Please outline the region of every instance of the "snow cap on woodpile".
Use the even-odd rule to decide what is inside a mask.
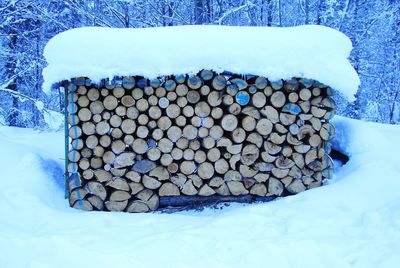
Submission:
[[[299,77],[317,80],[339,91],[350,100],[354,100],[354,96],[360,83],[358,76],[348,59],[353,46],[348,37],[334,29],[322,26],[310,25],[282,28],[274,27],[246,27],[198,25],[196,26],[183,26],[131,29],[87,27],[68,30],[53,37],[46,46],[44,53],[48,66],[43,70],[44,80],[43,90],[48,92],[52,84],[75,77],[88,77],[95,81],[116,76],[139,75],[149,78],[187,73],[192,75],[203,69],[211,69],[218,72],[227,71],[240,74],[250,74],[264,76],[271,80]]]

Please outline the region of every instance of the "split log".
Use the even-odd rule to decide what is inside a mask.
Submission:
[[[136,161],[132,167],[132,170],[138,173],[143,174],[147,173],[156,168],[156,164],[152,161],[150,161],[146,159],[141,159],[143,160]]]
[[[249,134],[246,139],[246,141],[247,141],[254,144],[259,148],[261,148],[261,147],[263,143],[263,137],[259,134],[255,132],[254,132],[250,134]]]
[[[106,208],[110,211],[122,211],[127,207],[128,201],[129,200],[125,200],[123,201],[106,201],[105,204]]]
[[[236,169],[237,164],[240,160],[241,159],[241,155],[239,154],[232,155],[227,153],[224,154],[225,159],[229,159],[230,168],[233,168],[231,169],[236,170],[237,168]]]
[[[326,124],[323,124],[320,130],[319,134],[324,141],[328,141],[332,139],[333,138],[335,133],[335,129],[332,124],[328,123],[324,123]]]
[[[324,109],[320,108],[316,106],[311,106],[311,112],[315,117],[320,118],[324,117],[324,115],[325,115],[327,111]]]
[[[256,161],[259,156],[259,151],[258,147],[252,144],[250,144],[245,146],[244,146],[242,151],[241,154],[241,162],[246,165],[248,166],[251,165]]]
[[[266,184],[261,183],[257,183],[253,185],[250,190],[250,194],[260,196],[265,196],[267,193],[267,189],[265,185]]]
[[[161,186],[161,182],[160,182],[156,179],[152,177],[145,175],[144,175],[142,179],[142,182],[145,188],[153,190],[157,189]]]
[[[259,109],[254,108],[256,107],[249,106],[247,106],[242,109],[242,113],[253,118],[257,120],[260,119],[260,113]]]
[[[210,196],[215,194],[215,191],[210,187],[206,184],[204,184],[200,189],[198,193],[201,196]]]
[[[239,171],[242,176],[245,177],[251,178],[255,176],[259,171],[257,169],[253,169],[253,168],[247,165],[240,165],[239,167]]]
[[[100,183],[95,181],[90,181],[86,184],[85,188],[87,192],[94,195],[99,197],[101,200],[105,201],[107,196],[107,192],[105,187]]]
[[[266,182],[269,178],[270,177],[269,173],[259,173],[255,175],[254,178],[257,182],[261,183]]]
[[[164,181],[168,180],[170,176],[167,169],[163,167],[159,166],[150,171],[149,176],[157,178],[160,181]]]
[[[232,195],[236,196],[241,195],[245,195],[249,193],[249,192],[244,186],[242,182],[238,181],[229,181],[226,183]]]
[[[109,200],[111,201],[115,201],[119,202],[127,200],[132,197],[131,196],[129,192],[118,190],[117,191],[113,191],[110,196]]]
[[[248,83],[244,80],[239,78],[232,78],[234,79],[230,79],[230,81],[231,83],[236,85],[237,86],[239,90],[243,90],[248,87]]]
[[[279,115],[279,120],[282,124],[286,126],[290,126],[291,124],[295,123],[296,119],[296,115],[291,114],[282,112]]]
[[[196,188],[194,186],[192,180],[188,180],[184,185],[181,191],[183,194],[188,195],[196,195],[198,192]]]
[[[265,106],[264,108],[260,110],[261,114],[265,116],[269,120],[273,123],[275,123],[279,122],[279,114],[277,110],[274,107],[270,106]]]
[[[287,186],[288,193],[289,192],[293,194],[296,194],[306,190],[306,188],[302,182],[300,180],[296,179],[295,178],[291,184]]]
[[[74,208],[80,209],[82,210],[89,211],[93,210],[93,207],[89,201],[85,200],[79,200],[75,202],[72,206]]]
[[[220,187],[223,183],[224,185],[224,181],[222,177],[213,177],[209,182],[209,186],[215,188]]]
[[[284,188],[282,182],[276,179],[277,178],[270,177],[268,180],[268,191],[267,195],[271,195],[280,196],[282,195]]]
[[[187,176],[181,173],[178,173],[174,175],[170,178],[171,182],[172,182],[176,185],[181,189],[186,181],[187,181]]]
[[[272,132],[269,136],[268,140],[269,140],[273,143],[277,145],[281,145],[286,139],[286,135],[280,135],[275,132]]]
[[[275,123],[277,124],[274,124],[274,127],[277,132],[278,133],[282,134],[286,134],[288,131],[288,129],[283,125],[279,123]]]
[[[272,155],[279,154],[277,153],[281,152],[282,148],[281,146],[275,144],[268,141],[264,142],[264,147],[267,152]]]
[[[241,144],[232,144],[227,146],[226,145],[226,149],[229,153],[234,154],[238,154],[242,151],[243,145]]]
[[[103,199],[102,201],[99,197],[95,196],[91,196],[87,198],[87,200],[92,206],[98,210],[104,210],[104,204]]]

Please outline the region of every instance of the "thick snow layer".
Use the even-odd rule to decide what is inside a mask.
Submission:
[[[285,28],[259,27],[204,26],[186,26],[132,29],[92,28],[79,28],[60,33],[49,41],[43,53],[49,65],[44,69],[44,90],[48,91],[53,83],[79,76],[85,76],[97,81],[103,78],[126,75],[140,75],[149,78],[165,75],[173,75],[185,73],[195,73],[202,69],[212,69],[219,72],[226,71],[243,74],[263,75],[272,80],[300,77],[315,79],[336,89],[352,100],[360,83],[358,76],[348,60],[352,47],[351,41],[339,31],[323,26],[310,25]]]
[[[350,161],[335,172],[333,180],[326,186],[308,191],[295,196],[283,198],[272,202],[246,205],[233,204],[220,210],[206,209],[200,212],[189,211],[172,214],[151,213],[139,214],[96,212],[85,212],[69,208],[63,197],[63,132],[40,132],[27,129],[0,127],[0,147],[2,151],[0,162],[0,267],[25,267],[29,268],[64,267],[240,267],[326,267],[353,268],[398,267],[400,260],[400,172],[398,161],[400,126],[389,126],[340,118],[336,118],[337,139],[334,145],[350,155]]]

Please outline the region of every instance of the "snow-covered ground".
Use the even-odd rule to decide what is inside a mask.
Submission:
[[[361,122],[337,117],[335,121],[337,132],[336,144],[350,155],[350,161],[344,166],[337,169],[333,180],[326,186],[267,203],[244,205],[234,204],[219,210],[209,208],[200,212],[190,211],[168,214],[157,213],[141,214],[87,212],[71,209],[63,198],[63,132],[45,132],[5,127],[0,128],[0,243],[0,267],[8,268],[19,267],[182,267],[283,267],[400,267],[400,166],[398,153],[400,149],[400,127]]]

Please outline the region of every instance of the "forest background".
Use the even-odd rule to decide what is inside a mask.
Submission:
[[[43,55],[43,50],[48,40],[58,33],[74,28],[86,26],[133,28],[197,24],[231,25],[240,26],[269,26],[284,27],[308,24],[323,25],[334,28],[344,33],[351,39],[354,48],[349,59],[360,76],[361,84],[354,102],[349,102],[339,94],[334,97],[338,106],[338,114],[358,119],[393,124],[400,124],[400,0],[213,0],[115,0],[111,1],[97,0],[37,0],[33,1],[15,0],[1,0],[0,5],[0,125],[38,128],[59,127],[63,124],[54,124],[54,120],[62,122],[62,117],[56,115],[63,112],[64,107],[63,92],[55,87],[48,96],[42,90],[43,79],[41,73],[46,64]],[[228,45],[241,36],[236,36],[226,41]]]

